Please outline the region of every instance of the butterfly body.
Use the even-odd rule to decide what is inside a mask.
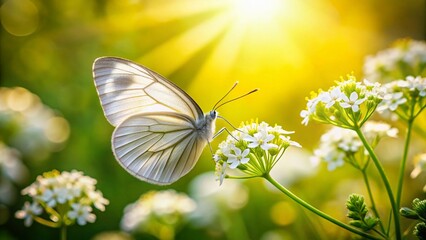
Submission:
[[[197,131],[201,137],[206,137],[207,142],[211,142],[213,138],[215,131],[215,122],[218,114],[217,111],[213,110],[204,115],[204,118],[197,121],[199,122],[196,123],[197,129]]]
[[[124,59],[112,57],[103,57],[95,60],[93,67],[93,76],[104,114],[109,122],[116,127],[112,136],[112,149],[115,157],[120,165],[131,174],[140,179],[154,184],[163,185],[171,184],[186,174],[194,167],[206,145],[212,140],[215,132],[215,121],[217,117],[217,112],[213,110],[205,114],[194,100],[186,93],[177,86],[157,73],[145,67]]]

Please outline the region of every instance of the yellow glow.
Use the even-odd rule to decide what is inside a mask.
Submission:
[[[155,70],[160,72],[164,75],[168,75],[186,63],[190,58],[222,32],[226,25],[227,16],[219,15],[210,19],[209,19],[178,35],[159,45],[143,56],[139,61],[146,64],[156,65],[160,66]],[[163,63],[167,60],[167,64]]]
[[[270,214],[272,221],[278,225],[279,225],[283,226],[288,225],[294,222],[297,216],[297,214],[294,208],[290,203],[282,201],[283,202],[279,202],[272,206],[271,211],[270,209]]]
[[[282,6],[282,1],[278,0],[235,0],[234,5],[234,10],[238,18],[246,22],[254,22],[252,21],[261,22],[268,21],[272,19],[279,14],[280,9]]]

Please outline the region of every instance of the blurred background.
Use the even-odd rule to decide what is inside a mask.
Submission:
[[[361,176],[349,167],[330,172],[324,166],[314,167],[310,164],[309,156],[327,127],[313,123],[306,127],[300,124],[299,112],[304,108],[310,92],[319,88],[328,89],[339,77],[351,73],[361,79],[365,57],[388,47],[397,39],[408,38],[422,40],[426,39],[426,4],[424,0],[379,0],[375,1],[323,0],[116,0],[78,0],[68,1],[46,0],[1,0],[0,55],[1,64],[0,93],[0,159],[14,163],[0,165],[3,172],[0,188],[0,239],[57,239],[59,232],[36,223],[28,228],[14,214],[27,198],[20,195],[20,190],[32,183],[38,175],[53,169],[70,171],[75,168],[98,180],[97,186],[110,201],[105,212],[97,213],[97,221],[91,225],[71,227],[68,232],[69,239],[91,239],[100,234],[119,231],[124,207],[149,190],[164,190],[170,188],[190,194],[198,176],[215,168],[207,149],[191,173],[169,187],[159,187],[137,180],[121,168],[112,155],[110,141],[113,129],[104,118],[93,82],[91,69],[94,59],[103,56],[117,56],[133,60],[156,71],[174,82],[191,95],[206,113],[238,79],[241,84],[231,93],[235,96],[260,87],[259,92],[220,108],[220,114],[235,125],[251,119],[282,125],[284,129],[297,131],[291,138],[304,146],[303,150],[289,152],[274,173],[281,183],[312,204],[339,219],[346,221],[344,205],[349,192],[366,193]],[[230,208],[211,225],[185,224],[177,234],[176,239],[309,239],[348,238],[348,233],[314,216],[267,186],[260,180],[225,180],[224,186],[229,182],[239,182],[246,195],[236,208]],[[424,197],[421,191],[425,179],[406,179],[407,186],[403,203],[409,204],[413,196]],[[396,179],[398,163],[390,161],[386,163],[391,179]],[[381,194],[381,182],[372,180],[374,190]],[[132,236],[137,239],[156,239],[148,235],[141,234]],[[388,200],[384,196],[377,201],[385,208]],[[213,149],[226,135],[222,135],[212,143]],[[225,122],[218,120],[218,128],[226,126]],[[210,182],[216,184],[215,177],[210,175]],[[229,194],[229,199],[243,196]],[[398,147],[400,142],[391,142]]]

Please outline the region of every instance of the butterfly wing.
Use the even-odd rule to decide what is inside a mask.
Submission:
[[[114,154],[120,165],[133,175],[148,182],[160,185],[165,185],[173,183],[191,170],[197,161],[207,143],[207,139],[198,132],[194,121],[186,115],[178,113],[162,112],[144,113],[131,116],[118,125],[113,134],[112,142]]]
[[[203,117],[203,112],[196,102],[187,94],[177,86],[157,73],[145,67],[124,59],[112,57],[103,57],[95,60],[93,67],[93,75],[96,87],[104,113],[108,121],[115,127],[128,117],[137,114],[155,112],[173,112],[187,115],[193,119],[199,119]]]

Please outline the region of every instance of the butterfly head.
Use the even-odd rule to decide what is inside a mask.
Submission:
[[[218,114],[219,113],[215,110],[211,110],[209,113],[209,115],[212,120],[217,118]]]

